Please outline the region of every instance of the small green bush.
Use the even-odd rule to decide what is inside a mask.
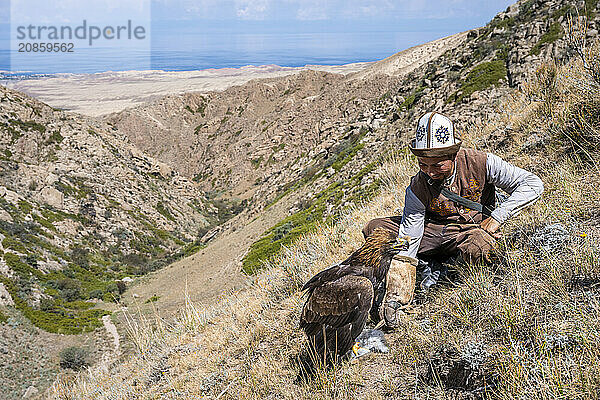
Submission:
[[[175,219],[170,212],[166,206],[160,201],[159,201],[155,207],[158,212],[162,215],[169,220],[174,221],[175,221]]]
[[[80,246],[74,246],[71,251],[70,255],[72,262],[86,269],[89,265],[89,250]]]
[[[415,91],[408,95],[400,106],[399,109],[401,112],[410,110],[419,100],[424,94],[424,87],[420,85]]]
[[[69,278],[65,278],[58,282],[58,289],[62,298],[68,302],[76,301],[81,298],[82,293],[81,292],[81,287],[78,281]]]
[[[60,352],[60,364],[61,368],[67,369],[78,370],[89,365],[87,360],[89,352],[85,349],[76,346],[72,346],[64,349]]]
[[[160,297],[161,296],[159,296],[155,294],[154,295],[150,297],[150,298],[145,301],[146,304],[158,301]]]
[[[255,169],[259,168],[263,160],[263,156],[258,157],[260,158],[255,159],[251,159],[250,161],[252,165]]]
[[[23,121],[11,119],[9,119],[9,123],[14,126],[18,126],[21,130],[26,131],[30,131],[34,130],[43,133],[46,131],[46,127],[44,125],[37,123],[34,121]]]
[[[27,250],[23,244],[18,240],[12,237],[8,236],[3,239],[2,244],[5,249],[11,249],[23,254],[27,254]]]
[[[554,22],[549,28],[548,32],[541,36],[540,39],[531,50],[529,54],[539,55],[543,46],[546,44],[552,43],[559,39],[563,34],[563,30],[561,26],[558,22]]]
[[[33,208],[33,207],[31,204],[24,200],[21,200],[18,202],[18,206],[22,213],[23,212],[25,214],[29,214]]]
[[[58,130],[53,132],[46,142],[48,145],[53,144],[58,144],[62,142],[64,138],[60,133],[60,131]]]
[[[199,242],[199,240],[190,243],[184,247],[182,251],[183,255],[183,257],[187,257],[196,253],[200,250],[207,246],[206,245]]]
[[[503,78],[507,76],[507,69],[503,60],[494,60],[494,61],[482,63],[472,69],[468,74],[459,90],[448,99],[448,102],[459,102],[473,93],[479,91],[484,90],[493,85],[495,85]]]
[[[107,292],[103,294],[102,300],[107,303],[116,303],[118,299],[117,299],[116,295],[110,292]]]

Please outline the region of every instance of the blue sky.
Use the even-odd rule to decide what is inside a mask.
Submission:
[[[454,20],[459,26],[461,21],[478,20],[485,23],[498,12],[504,9],[514,1],[450,0],[342,0],[153,0],[153,19],[158,20],[170,19],[175,20],[244,20],[269,22],[280,20],[295,21],[299,24],[303,21],[336,21],[343,20],[358,21],[367,19],[372,21],[439,20]]]
[[[145,68],[175,70],[233,67],[251,64],[275,64],[289,66],[299,66],[307,64],[334,64],[381,59],[406,48],[459,32],[485,25],[499,12],[505,10],[514,0],[483,1],[476,0],[181,0],[0,0],[0,70],[17,66],[17,60],[28,59],[19,69],[46,72],[92,72],[104,70],[141,69]],[[12,24],[80,24],[84,18],[90,23],[121,23],[130,18],[149,26],[150,45],[136,54],[118,49],[99,49],[105,44],[100,43],[94,48],[78,48],[77,56],[56,54],[35,57],[25,54],[9,53],[9,28],[1,23],[6,21],[12,17]],[[123,65],[123,55],[130,55],[138,58],[127,65]]]

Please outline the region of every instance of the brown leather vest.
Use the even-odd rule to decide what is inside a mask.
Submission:
[[[441,194],[441,182],[432,181],[425,173],[420,172],[411,179],[410,187],[413,192],[426,207],[426,221],[443,224],[452,223],[480,223],[483,219],[488,217],[495,204],[495,187],[487,182],[486,173],[487,153],[473,149],[461,148],[456,157],[456,176],[454,181],[447,189],[467,199],[480,203],[484,206],[484,215],[478,211],[469,209],[450,200]]]

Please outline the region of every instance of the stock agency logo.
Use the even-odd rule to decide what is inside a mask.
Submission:
[[[10,60],[11,70],[37,73],[58,72],[93,72],[110,70],[141,69],[149,69],[151,62],[151,0],[58,0],[50,2],[46,0],[11,0],[10,4],[11,26],[10,40],[11,48]]]
[[[141,25],[134,26],[132,20],[127,20],[127,23],[123,25],[107,25],[103,26],[91,25],[84,19],[81,25],[73,27],[69,25],[58,26],[52,25],[36,25],[30,24],[26,26],[22,25],[16,27],[16,36],[17,40],[46,42],[44,41],[86,40],[90,47],[98,40],[105,40],[109,41],[116,40],[142,40],[146,39],[146,28]]]

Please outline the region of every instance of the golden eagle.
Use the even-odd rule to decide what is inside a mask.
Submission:
[[[399,251],[407,250],[410,237],[399,238],[395,233],[378,227],[366,240],[363,246],[354,252],[348,259],[317,274],[306,283],[302,289],[307,291],[308,297],[303,308],[300,321],[300,328],[303,329],[309,340],[309,350],[314,363],[330,363],[345,355],[353,346],[365,325],[370,311],[377,315],[377,305],[374,299],[382,298],[385,290],[385,279],[392,259]]]

